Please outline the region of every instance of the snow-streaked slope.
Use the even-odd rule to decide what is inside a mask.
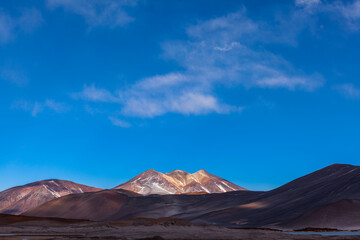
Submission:
[[[114,188],[117,189],[123,189],[135,192],[143,195],[158,194],[186,194],[209,193],[219,193],[232,191],[247,190],[234,184],[226,180],[211,174],[203,170],[191,174],[185,171],[177,170],[164,174],[151,169],[135,177],[129,181]]]
[[[20,214],[31,209],[51,200],[70,194],[77,193],[100,191],[102,189],[87,186],[68,181],[62,180],[52,179],[50,180],[45,180],[36,182],[21,186],[14,187],[1,192],[0,193],[0,213],[15,214]]]

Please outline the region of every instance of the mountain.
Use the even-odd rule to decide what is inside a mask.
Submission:
[[[0,192],[0,213],[13,214],[20,214],[35,207],[39,206],[44,203],[57,198],[70,194],[76,193],[93,192],[101,190],[102,189],[87,186],[64,180],[52,179],[48,180],[39,181],[24,185],[11,188],[4,191]]]
[[[335,203],[342,200],[355,200],[360,199],[360,167],[356,166],[341,164],[335,164],[294,180],[276,189],[266,192],[244,205],[236,206],[209,213],[200,217],[203,221],[214,222],[242,226],[254,226],[271,227],[290,228],[295,229],[304,227],[304,222],[297,225],[295,220],[307,212],[326,205]],[[333,227],[330,223],[332,217],[329,216],[323,224],[322,227]],[[317,212],[313,212],[312,217],[316,217]],[[295,222],[290,225],[291,220]],[[339,225],[340,229],[343,226]]]
[[[113,188],[116,189],[122,189],[135,192],[143,195],[158,194],[166,195],[167,194],[188,194],[211,193],[220,193],[232,191],[247,190],[226,180],[211,174],[203,170],[197,172],[192,174],[184,171],[178,170],[163,174],[152,169],[144,172],[125,183]]]
[[[348,229],[359,229],[360,225],[359,221],[360,197],[360,167],[341,164],[335,164],[294,180],[276,189],[267,192],[245,191],[236,191],[217,194],[190,195],[182,194],[135,196],[115,189],[94,193],[70,195],[51,201],[27,212],[26,215],[44,217],[53,217],[80,218],[94,220],[117,220],[137,218],[157,218],[168,217],[179,218],[194,222],[198,222],[235,227],[264,227],[282,229],[299,229],[309,227]]]

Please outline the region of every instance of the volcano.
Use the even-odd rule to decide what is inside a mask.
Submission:
[[[151,169],[144,172],[125,183],[113,188],[116,189],[122,189],[138,193],[143,195],[158,194],[162,195],[171,194],[197,194],[216,193],[220,193],[243,190],[245,189],[222,178],[209,173],[203,169],[191,174],[185,171],[177,170],[164,174]]]

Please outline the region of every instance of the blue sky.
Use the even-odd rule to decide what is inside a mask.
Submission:
[[[360,0],[342,1],[308,0],[280,1],[225,1],[199,0],[195,1],[101,0],[26,0],[12,1],[0,0],[0,189],[48,178],[59,178],[105,188],[113,187],[150,168],[163,172],[179,169],[191,172],[204,169],[249,189],[266,190],[333,163],[345,163],[359,165],[360,107],[360,70],[358,66],[360,55]]]

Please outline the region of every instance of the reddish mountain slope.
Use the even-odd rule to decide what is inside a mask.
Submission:
[[[101,190],[102,189],[87,186],[68,181],[53,179],[51,180],[45,180],[36,182],[21,186],[14,187],[1,192],[0,193],[0,213],[15,214],[20,214],[35,207],[39,206],[44,203],[57,198],[70,194],[76,193],[93,192]]]
[[[183,171],[177,170],[164,174],[151,169],[135,177],[129,181],[114,188],[117,189],[123,189],[144,195],[157,194],[178,194],[201,193],[220,193],[232,191],[245,190],[245,189],[234,184],[226,180],[211,174],[203,170],[201,170],[193,174]]]
[[[121,190],[104,190],[98,192],[68,195],[48,202],[38,207],[35,211],[31,210],[25,213],[25,215],[35,215],[60,216],[60,218],[70,218],[94,220],[99,221],[113,219],[113,217],[127,202],[129,197],[137,196],[137,194]]]

